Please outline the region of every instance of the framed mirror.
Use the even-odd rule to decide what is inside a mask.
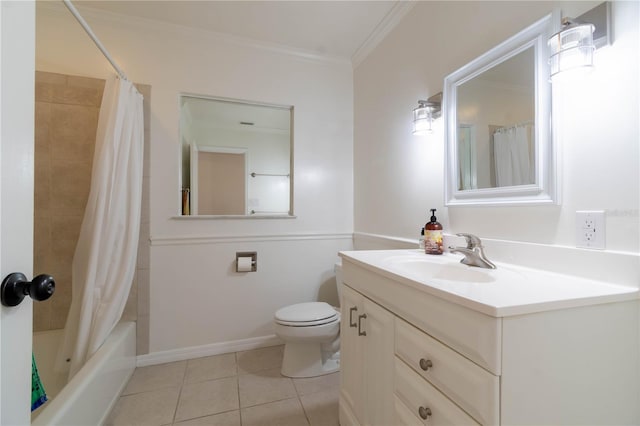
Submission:
[[[293,106],[270,105],[244,101],[193,95],[180,95],[180,136],[182,147],[182,185],[181,210],[183,216],[190,215],[224,217],[257,217],[292,216],[293,171],[292,162],[293,143],[292,136]]]
[[[551,90],[549,76],[547,39],[553,33],[552,15],[542,19],[446,77],[444,83],[446,161],[445,186],[445,202],[446,206],[465,205],[497,205],[558,203],[556,183],[555,160],[551,129]]]

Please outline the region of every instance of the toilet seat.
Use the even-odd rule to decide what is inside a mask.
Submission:
[[[275,322],[281,325],[297,327],[308,327],[322,325],[334,322],[339,321],[339,316],[335,309],[330,305],[324,302],[309,302],[291,305],[280,309],[275,313]]]

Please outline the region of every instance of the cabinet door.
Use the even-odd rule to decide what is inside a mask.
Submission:
[[[360,318],[360,334],[366,333],[366,336],[361,336],[364,343],[364,388],[365,392],[364,411],[364,424],[386,426],[394,423],[394,368],[394,316],[388,311],[368,299],[363,298],[363,305],[366,318]]]
[[[358,335],[358,316],[364,313],[362,302],[363,296],[343,284],[342,289],[341,318],[341,339],[340,399],[340,425],[345,426],[354,424],[354,417],[359,422],[365,424],[362,416],[364,397],[363,352],[363,337]]]

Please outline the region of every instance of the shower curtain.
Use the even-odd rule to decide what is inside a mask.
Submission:
[[[500,187],[507,186],[524,185],[533,183],[533,167],[530,160],[530,140],[529,131],[530,125],[521,125],[513,127],[499,130],[494,133],[494,149],[496,182],[496,186]]]
[[[114,77],[106,82],[99,116],[90,191],[72,265],[72,301],[56,366],[63,371],[69,367],[69,380],[102,344],[120,319],[128,296],[135,271],[139,234],[141,209],[144,133],[142,97],[131,82]]]

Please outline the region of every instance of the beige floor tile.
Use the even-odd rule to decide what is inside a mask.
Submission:
[[[265,370],[276,368],[281,368],[284,349],[284,345],[276,346],[247,351],[237,352],[238,372],[240,374],[250,373]]]
[[[237,377],[233,377],[182,385],[183,386],[176,414],[176,421],[180,421],[239,409]]]
[[[295,388],[291,379],[286,377],[281,376],[279,367],[276,369],[266,370],[253,374],[242,375],[238,376],[241,407],[247,407],[290,398],[297,396]]]
[[[307,395],[309,394],[327,390],[331,390],[338,392],[340,380],[339,372],[310,378],[297,378],[292,380],[296,388],[298,395]]]
[[[201,358],[189,360],[187,363],[186,382],[191,383],[216,379],[234,376],[237,374],[236,360],[234,352],[229,354],[225,354]]]
[[[175,362],[157,365],[136,368],[131,378],[122,394],[126,395],[169,387],[175,386],[179,386],[183,383],[187,362],[185,361]]]
[[[157,426],[171,424],[176,408],[180,391],[180,386],[120,397],[105,424],[108,426],[134,426],[138,425],[151,426]]]
[[[309,424],[303,410],[297,397],[247,408],[241,409],[242,423],[243,426],[304,426]]]
[[[338,391],[331,389],[303,396],[300,397],[304,410],[310,422],[311,426],[339,426],[338,409]]]
[[[194,419],[181,422],[174,423],[174,426],[241,426],[240,415],[239,409],[238,410],[228,412]]]

